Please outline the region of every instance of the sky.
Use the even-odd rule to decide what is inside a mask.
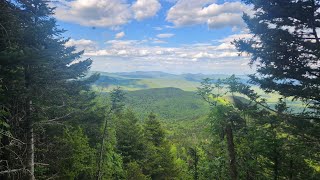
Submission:
[[[252,37],[242,19],[243,12],[252,14],[252,8],[238,0],[57,0],[52,5],[56,7],[54,16],[57,20],[59,27],[68,30],[63,36],[71,38],[65,46],[75,46],[77,50],[84,50],[83,58],[91,58],[93,62],[91,70],[95,71],[112,72],[157,71],[161,71],[175,74],[188,73],[219,74],[249,74],[255,71],[248,66],[250,57],[244,55],[240,56],[231,42],[235,39]]]

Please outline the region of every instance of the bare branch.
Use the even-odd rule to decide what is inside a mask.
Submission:
[[[8,174],[15,173],[21,171],[26,171],[26,169],[22,168],[20,169],[14,169],[10,170],[0,171],[0,174]]]

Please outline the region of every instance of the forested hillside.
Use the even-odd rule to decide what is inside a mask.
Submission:
[[[200,96],[195,93],[197,92],[187,92],[180,89],[174,88],[163,88],[159,89],[151,89],[135,91],[127,92],[125,101],[128,107],[133,110],[137,112],[142,119],[146,118],[148,114],[147,112],[153,112],[159,115],[159,118],[172,122],[173,121],[179,121],[183,120],[196,119],[205,115],[209,113],[209,105],[202,100]]]
[[[54,3],[70,5],[77,10],[89,9],[91,13],[80,15],[90,18],[109,9],[97,12],[88,6],[94,1],[81,1],[80,5],[73,1],[19,0],[1,0],[0,5],[0,179],[7,180],[59,179],[64,180],[197,180],[320,180],[320,40],[317,33],[320,28],[320,0],[272,0],[268,1],[248,0],[242,2],[252,9],[242,15],[247,31],[251,33],[250,38],[235,39],[231,45],[239,52],[239,56],[246,56],[256,72],[248,76],[214,74],[210,75],[186,73],[178,75],[157,71],[139,71],[114,73],[91,71],[94,60],[86,57],[95,53],[86,54],[77,47],[69,44],[71,40],[65,37],[65,31],[57,24]],[[223,5],[229,8],[227,17],[231,16],[229,11],[239,8],[227,2]],[[136,9],[146,1],[136,1],[140,3],[124,6]],[[124,33],[120,33],[109,43],[119,42]],[[136,58],[147,56],[148,52],[143,51],[135,54]],[[160,34],[158,38],[172,38],[173,34]],[[144,13],[135,14],[137,20],[142,20]],[[99,1],[98,6],[105,6],[107,1]],[[169,54],[178,49],[172,48],[164,53]],[[226,45],[222,47],[209,47],[223,51]],[[90,44],[90,41],[82,40],[82,45]],[[107,51],[96,51],[107,56]],[[203,12],[209,13],[219,6]],[[87,29],[96,30],[91,24]],[[119,45],[124,48],[128,43],[123,43]],[[194,45],[195,52],[200,45]],[[120,48],[113,44],[110,48]],[[119,50],[118,54],[128,54]],[[201,53],[196,56],[210,55]],[[116,1],[109,8],[114,8]],[[166,29],[179,28],[170,26]],[[157,55],[165,52],[157,51]],[[195,58],[190,62],[197,62]],[[206,6],[199,9],[210,8]],[[110,29],[120,28],[116,26]],[[117,13],[124,9],[120,8]]]

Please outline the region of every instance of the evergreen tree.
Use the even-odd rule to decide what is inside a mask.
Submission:
[[[251,55],[251,64],[257,64],[257,75],[251,75],[251,80],[262,88],[268,92],[275,91],[286,97],[294,97],[302,100],[308,103],[308,107],[316,110],[312,117],[319,119],[320,91],[320,67],[318,63],[320,56],[320,42],[317,29],[320,29],[320,15],[319,11],[320,5],[320,1],[316,0],[275,0],[269,1],[243,0],[249,4],[254,6],[254,16],[250,16],[245,14],[243,18],[254,37],[248,40],[245,39],[236,41],[236,45],[240,52],[245,52]]]
[[[110,92],[110,104],[111,104],[109,108],[103,110],[105,114],[104,114],[103,118],[104,118],[102,134],[100,145],[99,155],[98,160],[98,166],[96,178],[98,180],[102,178],[103,171],[102,170],[102,166],[104,163],[104,156],[105,144],[110,144],[110,142],[106,142],[106,138],[108,133],[108,129],[110,129],[109,124],[109,120],[114,119],[121,114],[122,111],[124,106],[123,102],[124,98],[124,94],[120,87],[117,87]],[[108,172],[111,173],[113,172]]]
[[[252,82],[257,84],[267,92],[277,92],[286,97],[293,97],[304,102],[304,110],[297,112],[285,112],[286,115],[281,115],[286,119],[287,125],[291,127],[287,132],[296,138],[308,148],[305,153],[311,159],[318,159],[317,155],[317,151],[320,147],[319,139],[320,115],[320,80],[319,82],[320,70],[319,62],[320,54],[320,43],[318,34],[320,15],[319,11],[320,5],[320,1],[316,0],[278,0],[266,1],[247,0],[243,1],[254,7],[254,15],[252,16],[245,14],[243,18],[254,37],[250,39],[237,40],[235,44],[240,52],[248,53],[251,57],[251,64],[257,64],[257,75],[250,75]]]
[[[122,156],[123,158],[123,162],[126,164],[132,162],[137,162],[141,165],[141,161],[144,157],[145,151],[145,144],[144,146],[145,141],[142,132],[142,130],[138,123],[138,120],[133,112],[129,110],[126,110],[123,115],[121,115],[118,119],[116,123],[117,147],[117,148],[119,152]]]
[[[91,59],[77,61],[83,52],[76,52],[74,47],[65,47],[66,40],[61,36],[64,31],[57,28],[56,21],[51,17],[54,9],[48,6],[47,1],[41,0],[27,0],[7,1],[1,1],[1,15],[6,14],[0,18],[2,27],[1,26],[0,75],[3,99],[2,103],[9,115],[6,118],[10,127],[11,134],[16,138],[26,143],[26,153],[5,143],[5,146],[15,152],[11,154],[12,160],[22,158],[24,161],[17,161],[10,165],[9,169],[14,169],[25,173],[27,177],[24,179],[35,179],[35,149],[37,144],[38,134],[38,127],[62,121],[79,110],[82,106],[72,100],[80,95],[82,90],[88,90],[87,85],[96,78],[91,77],[84,79],[85,75],[91,64]]]
[[[157,119],[155,114],[150,113],[145,123],[144,128],[144,135],[146,139],[146,153],[144,163],[144,174],[149,175],[153,179],[171,179],[177,176],[177,171],[176,167],[174,163],[175,162],[175,158],[171,152],[171,146],[165,138],[165,134],[164,130],[161,125],[160,121]]]
[[[315,169],[304,160],[309,159],[309,163],[317,161],[316,153],[314,151],[314,147],[306,147],[300,139],[294,132],[296,128],[287,120],[291,117],[284,99],[280,99],[273,109],[255,92],[251,89],[249,85],[241,83],[233,76],[223,81],[228,89],[226,90],[233,96],[229,97],[213,96],[210,91],[215,92],[214,85],[210,84],[210,81],[206,81],[200,92],[204,95],[209,96],[209,98],[203,98],[213,102],[210,103],[215,105],[212,111],[210,117],[213,129],[213,134],[223,139],[226,135],[226,148],[225,152],[228,152],[229,159],[233,159],[232,154],[236,154],[236,158],[237,162],[236,171],[238,175],[235,178],[232,162],[230,160],[230,178],[249,179],[255,179],[258,177],[261,179],[313,179],[319,176]],[[246,95],[248,99],[241,97],[235,95],[239,93]],[[231,124],[231,135],[228,139],[228,128]],[[296,169],[296,165],[300,165],[300,169]],[[304,146],[304,150],[299,149]],[[224,158],[224,155],[219,156]],[[209,92],[204,94],[202,92]]]
[[[145,133],[145,136],[148,142],[150,142],[155,146],[160,146],[165,140],[165,133],[161,126],[161,124],[159,120],[157,119],[155,114],[154,113],[150,113],[146,122],[145,123],[144,129]]]

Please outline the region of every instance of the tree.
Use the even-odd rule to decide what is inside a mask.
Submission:
[[[198,88],[198,92],[203,98],[206,101],[212,106],[212,110],[209,117],[211,121],[213,127],[213,131],[218,134],[219,134],[221,139],[226,138],[227,152],[228,152],[229,160],[230,179],[235,180],[239,178],[237,164],[236,149],[235,144],[235,140],[234,132],[244,127],[244,119],[240,115],[240,111],[235,105],[237,100],[234,95],[237,89],[237,79],[233,74],[231,77],[226,79],[222,81],[219,80],[216,84],[212,84],[212,82],[210,79],[206,79],[201,83],[201,87]],[[232,93],[230,98],[223,97],[222,94],[216,94],[215,92],[221,91],[221,84],[227,85],[227,92]]]
[[[235,45],[241,53],[248,53],[251,57],[251,65],[257,64],[257,73],[250,76],[253,83],[257,84],[267,92],[275,92],[279,93],[285,97],[292,97],[303,102],[305,107],[301,112],[286,112],[287,123],[292,127],[290,133],[300,140],[300,142],[304,142],[306,147],[313,152],[308,155],[315,154],[314,149],[320,149],[319,142],[320,137],[318,132],[320,125],[320,68],[319,64],[320,52],[320,42],[318,34],[318,30],[320,27],[320,15],[319,11],[320,5],[320,1],[316,0],[274,0],[270,1],[252,0],[243,0],[254,7],[254,16],[244,14],[243,18],[253,36],[251,39],[244,39],[235,41]],[[318,159],[315,155],[309,159]]]
[[[116,124],[117,146],[118,151],[122,155],[124,164],[127,164],[131,162],[136,162],[141,165],[145,152],[145,140],[142,133],[142,130],[138,123],[138,120],[135,115],[131,110],[126,110],[122,115],[118,117]]]
[[[165,133],[161,126],[160,121],[157,119],[155,114],[154,113],[150,113],[146,122],[145,121],[145,126],[144,128],[145,132],[145,136],[147,140],[147,141],[151,142],[154,146],[160,146],[165,140]]]
[[[199,168],[198,166],[200,157],[199,156],[197,148],[191,148],[193,147],[189,148],[188,154],[190,155],[191,159],[190,166],[193,172],[193,178],[194,180],[198,180],[199,178]]]
[[[18,161],[11,166],[27,173],[28,179],[35,179],[34,173],[35,165],[35,146],[37,138],[37,128],[46,125],[61,121],[65,119],[81,109],[81,105],[74,102],[74,98],[80,96],[83,90],[88,90],[88,84],[95,80],[97,76],[92,76],[84,79],[87,71],[90,67],[91,63],[91,59],[77,61],[83,52],[75,52],[75,47],[64,47],[67,40],[61,36],[64,31],[57,28],[56,21],[51,17],[54,9],[49,7],[46,0],[23,0],[11,1],[1,1],[1,32],[0,66],[1,92],[4,98],[2,103],[9,115],[6,118],[10,127],[10,132],[18,139],[26,144],[26,154],[16,148],[10,147],[10,144],[5,144],[6,148],[13,150],[12,156],[18,155],[15,159],[23,159],[23,165]],[[6,13],[4,17],[2,12]]]
[[[142,173],[142,170],[138,163],[135,162],[131,162],[127,164],[127,179],[130,180],[148,180],[149,178]]]
[[[320,6],[320,2],[316,0],[274,0],[270,1],[254,0],[244,0],[244,2],[254,6],[254,16],[244,14],[243,18],[251,33],[255,36],[251,39],[236,40],[235,44],[240,52],[248,53],[251,57],[251,65],[257,64],[257,74],[250,76],[252,81],[268,92],[275,91],[286,97],[294,97],[302,100],[310,104],[310,108],[317,110],[314,116],[319,116],[320,94],[320,68],[319,64],[320,52],[320,41],[316,30],[320,28],[320,15],[319,10]]]
[[[171,152],[171,146],[165,138],[165,134],[164,130],[161,125],[160,121],[157,119],[155,114],[150,113],[145,123],[144,128],[144,135],[146,139],[146,149],[145,158],[143,162],[144,165],[143,170],[144,174],[149,175],[153,179],[171,179],[177,176],[177,170],[175,166],[175,158]]]
[[[104,121],[102,135],[100,144],[100,148],[98,162],[98,166],[96,179],[98,180],[102,178],[102,167],[104,159],[103,153],[104,155],[105,146],[104,148],[105,143],[108,132],[108,120],[113,118],[113,116],[119,116],[124,106],[123,101],[125,97],[123,91],[119,88],[121,87],[116,87],[118,88],[113,89],[110,94],[110,105],[109,109],[105,109]]]
[[[52,152],[51,156],[46,156],[46,158],[50,159],[50,168],[49,166],[51,172],[57,172],[56,178],[57,177],[64,179],[81,179],[81,175],[88,178],[93,178],[95,165],[94,158],[95,153],[94,149],[89,146],[89,139],[85,135],[80,127],[72,128],[72,127],[63,130],[63,135],[53,138],[52,147],[56,150]]]
[[[312,179],[319,176],[315,169],[306,162],[306,158],[312,162],[316,162],[318,158],[312,146],[303,145],[304,143],[296,133],[295,126],[290,123],[291,117],[288,106],[281,97],[274,108],[269,106],[256,92],[251,89],[250,85],[241,83],[234,75],[222,81],[226,90],[231,96],[220,96],[212,94],[211,91],[215,92],[216,85],[212,85],[209,80],[206,80],[199,92],[203,95],[208,97],[203,98],[214,106],[210,115],[213,133],[216,136],[220,136],[223,140],[226,135],[226,142],[227,150],[230,162],[230,178],[249,179],[256,179],[256,177],[263,179]],[[236,158],[237,163],[232,163],[232,158]],[[241,97],[235,95],[245,95],[247,98]],[[236,177],[234,171],[238,174]],[[300,149],[304,146],[304,150]],[[300,169],[296,169],[299,165]]]

